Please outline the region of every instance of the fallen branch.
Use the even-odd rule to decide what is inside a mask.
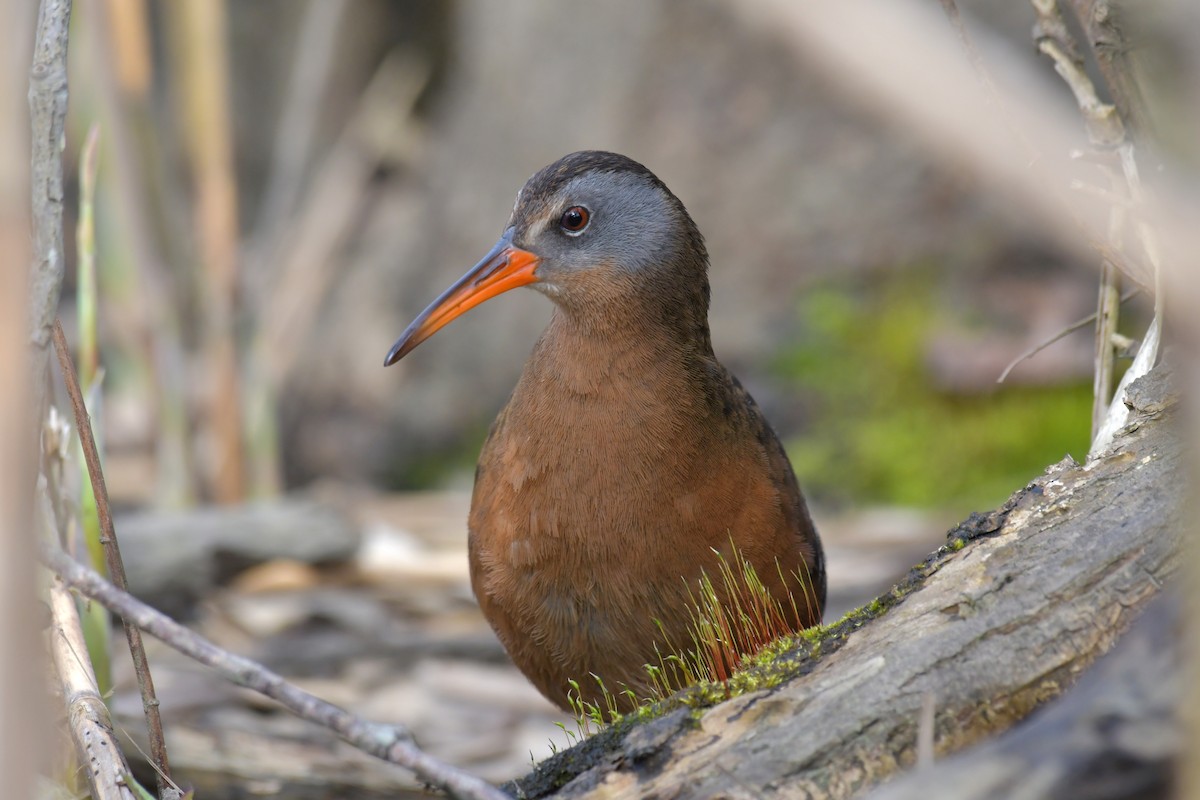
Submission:
[[[269,697],[299,716],[328,728],[348,743],[375,757],[408,768],[422,780],[443,789],[453,796],[470,800],[509,800],[508,796],[480,779],[457,769],[421,751],[411,740],[411,735],[404,727],[367,721],[290,684],[279,675],[251,660],[228,652],[107,582],[98,574],[74,561],[62,551],[41,543],[40,559],[68,585],[105,606],[174,649],[219,672],[233,682]]]

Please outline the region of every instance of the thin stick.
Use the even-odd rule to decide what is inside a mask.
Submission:
[[[98,574],[71,559],[62,551],[40,542],[40,559],[70,586],[107,607],[179,652],[219,672],[231,681],[271,698],[302,718],[324,726],[355,747],[375,757],[409,768],[422,780],[442,788],[453,796],[470,800],[510,800],[507,795],[478,778],[427,755],[413,744],[409,733],[404,727],[367,721],[292,685],[279,675],[251,660],[226,651],[106,581]]]
[[[1111,262],[1105,258],[1102,264],[1097,306],[1094,342],[1093,404],[1091,432],[1093,442],[1100,431],[1109,412],[1113,397],[1116,356],[1115,338],[1117,334],[1120,312],[1120,274]],[[1111,243],[1115,245],[1119,242],[1124,221],[1124,213],[1118,205],[1111,208],[1112,216]]]
[[[1003,383],[1014,368],[1024,361],[1030,358],[1070,334],[1094,322],[1098,314],[1094,312],[1072,323],[1049,338],[1025,351],[1010,362],[1005,368],[997,379],[997,383]],[[1138,289],[1130,289],[1118,299],[1122,304],[1138,293]]]
[[[1062,14],[1058,0],[1030,0],[1037,14],[1035,38],[1038,49],[1052,60],[1056,71],[1072,91],[1084,120],[1090,142],[1098,149],[1117,153],[1120,169],[1108,164],[1101,165],[1109,177],[1114,195],[1126,192],[1136,208],[1145,207],[1147,199],[1126,122],[1116,106],[1102,102]],[[1111,441],[1112,434],[1128,420],[1128,411],[1123,402],[1123,387],[1156,363],[1164,299],[1160,284],[1161,260],[1158,237],[1143,216],[1133,226],[1150,267],[1155,313],[1151,328],[1143,338],[1142,348],[1116,391],[1112,392],[1114,350],[1113,339],[1118,323],[1119,263],[1106,257],[1102,263],[1102,279],[1098,307],[1095,355],[1096,365],[1091,456],[1103,451]],[[1121,251],[1127,220],[1126,204],[1110,206],[1107,234],[1109,249],[1115,253]],[[1117,67],[1109,61],[1107,68],[1111,72]]]
[[[1035,37],[1038,49],[1052,60],[1056,71],[1072,90],[1083,117],[1090,142],[1097,150],[1128,147],[1125,126],[1116,108],[1101,101],[1084,67],[1083,58],[1070,31],[1064,21],[1056,0],[1033,0],[1032,4],[1039,17]],[[1119,277],[1114,264],[1105,258],[1101,266],[1101,281],[1097,307],[1094,349],[1093,403],[1091,432],[1094,439],[1108,414],[1111,405],[1115,366],[1115,352],[1112,341],[1119,322]],[[1109,209],[1107,238],[1111,250],[1120,251],[1126,222],[1125,204],[1112,204]],[[1102,170],[1108,175],[1114,194],[1120,195],[1121,183],[1120,173],[1107,164],[1100,164]]]
[[[105,481],[88,413],[84,404],[77,377],[61,323],[55,321],[53,339],[61,371],[71,402],[90,480],[95,498],[108,571],[116,586],[124,590],[127,586],[126,576],[112,519]],[[156,772],[160,797],[171,787],[170,770],[162,727],[159,707],[140,631],[128,618],[123,618],[123,624],[137,678],[148,728],[152,762]]]
[[[95,205],[95,187],[98,164],[99,124],[93,123],[90,128],[80,155],[79,174],[79,209],[76,233],[77,251],[77,284],[76,295],[77,313],[80,329],[80,348],[79,359],[82,385],[91,391],[99,368],[97,325],[97,288],[94,209]]]

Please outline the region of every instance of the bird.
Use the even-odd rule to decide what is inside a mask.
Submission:
[[[682,203],[650,169],[621,154],[580,150],[539,170],[521,188],[500,239],[481,260],[414,319],[385,357],[390,367],[451,321],[481,303],[516,287],[529,286],[551,299],[554,309],[507,402],[491,426],[477,465],[467,528],[470,581],[480,608],[513,661],[545,697],[567,711],[619,691],[633,699],[647,697],[652,683],[645,668],[694,640],[698,583],[737,558],[750,565],[796,631],[820,623],[827,591],[822,545],[785,450],[751,396],[714,355],[709,326],[709,260],[703,236]],[[720,602],[734,607],[736,588],[711,580]]]

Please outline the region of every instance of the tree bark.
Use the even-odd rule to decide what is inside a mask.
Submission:
[[[1175,401],[1168,374],[1161,368],[1131,386],[1132,420],[1108,452],[1083,467],[1066,458],[989,515],[976,515],[949,533],[950,544],[931,556],[879,605],[892,607],[871,620],[869,613],[836,625],[811,653],[793,654],[795,678],[699,712],[685,707],[644,725],[618,727],[546,762],[511,788],[527,797],[851,797],[915,762],[922,698],[934,697],[934,750],[941,757],[1003,731],[1070,686],[1125,630],[1176,569],[1185,488],[1182,435],[1169,409]]]
[[[1154,601],[1126,636],[1064,696],[1002,736],[936,765],[932,770],[916,770],[870,794],[870,800],[1049,800],[1068,797],[1074,800],[1146,800],[1173,797],[1174,763],[1184,748],[1183,726],[1177,711],[1183,698],[1184,671],[1181,641],[1183,636],[1179,597],[1164,596]]]

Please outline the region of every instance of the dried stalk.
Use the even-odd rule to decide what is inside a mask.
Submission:
[[[261,298],[258,344],[267,358],[263,366],[272,387],[279,388],[302,352],[297,331],[308,330],[335,276],[333,253],[351,229],[366,196],[366,189],[379,164],[405,143],[404,132],[412,126],[411,113],[429,75],[428,65],[401,53],[393,53],[381,63],[361,97],[352,116],[312,181],[306,200],[283,239],[283,249],[274,261],[267,280],[272,291]]]
[[[56,322],[54,329],[54,342],[62,374],[71,402],[90,480],[96,501],[108,571],[115,584],[123,590],[128,584],[112,519],[104,477],[88,413],[84,403],[62,326]],[[140,631],[129,619],[123,619],[124,628],[136,674],[148,728],[152,763],[156,771],[160,797],[171,787],[170,771],[158,703]]]
[[[149,86],[149,55],[135,52],[148,45],[138,34],[138,10],[133,3],[113,3],[108,0],[86,0],[92,58],[91,68],[99,98],[100,110],[113,161],[112,173],[121,224],[139,286],[138,302],[127,304],[112,321],[118,330],[124,322],[148,372],[156,424],[157,500],[165,506],[178,507],[190,505],[195,501],[195,480],[191,464],[185,377],[187,365],[172,279],[152,227],[156,204],[147,195],[144,160],[137,155],[144,145],[136,130],[147,123],[143,96],[131,93]]]
[[[136,796],[126,784],[123,776],[130,774],[130,769],[119,746],[109,711],[105,703],[92,667],[75,600],[61,579],[53,577],[48,586],[51,623],[48,644],[62,691],[70,734],[81,770],[88,782],[92,797],[98,800],[136,800]],[[61,485],[47,481],[44,491],[39,493],[42,499],[42,518],[46,538],[67,539],[66,520],[60,512],[65,500],[59,492]],[[48,461],[55,458],[53,452],[48,455]],[[57,444],[50,448],[58,451]]]
[[[106,0],[110,17],[116,72],[117,81],[124,91],[143,96],[151,90],[153,70],[149,27],[147,16],[146,0]]]
[[[403,134],[412,127],[411,111],[428,78],[428,66],[395,52],[381,64],[360,99],[354,113],[316,172],[294,217],[275,240],[263,242],[257,256],[268,256],[255,264],[254,283],[247,286],[258,313],[258,329],[248,351],[248,366],[245,378],[247,418],[254,492],[259,495],[269,494],[278,480],[275,398],[300,356],[303,337],[296,334],[309,330],[328,293],[335,274],[336,251],[353,229],[370,197],[369,184],[379,165],[407,141]]]
[[[64,273],[63,190],[62,154],[68,97],[67,71],[68,30],[72,6],[71,0],[44,0],[40,5],[30,78],[29,97],[32,154],[31,161],[31,187],[34,257],[28,292],[28,337],[32,350],[32,420],[42,420],[48,401],[49,353]]]
[[[234,172],[226,32],[226,0],[183,0],[175,5],[180,24],[176,43],[181,50],[180,81],[189,135],[188,150],[196,186],[196,226],[202,267],[205,277],[205,356],[210,368],[211,384],[206,392],[207,418],[214,446],[214,460],[208,470],[208,481],[216,501],[227,505],[244,500],[246,470],[243,451],[242,398],[234,323],[238,260],[238,198]]]
[[[410,769],[422,780],[443,789],[453,796],[470,800],[509,800],[507,795],[478,778],[463,772],[424,753],[412,743],[410,734],[403,727],[369,722],[290,684],[279,675],[248,659],[228,652],[105,581],[102,577],[72,560],[63,552],[43,543],[40,552],[41,560],[70,586],[99,602],[183,654],[216,670],[233,682],[271,698],[302,718],[324,726],[355,747],[375,757]]]
[[[94,203],[99,127],[93,123],[83,146],[79,161],[79,208],[76,235],[76,304],[78,328],[78,366],[81,386],[88,410],[102,418],[97,316],[98,290],[96,281]],[[111,664],[111,620],[107,610],[97,604],[89,604],[83,619],[84,633],[99,692],[105,697],[112,687]],[[106,571],[103,538],[99,524],[95,495],[89,482],[84,480],[79,489],[78,517],[91,566],[102,573]],[[66,496],[58,487],[51,486],[53,496]],[[95,437],[103,443],[103,429],[95,431]],[[83,465],[82,449],[73,463]]]
[[[99,127],[95,123],[90,128],[81,152],[79,168],[79,211],[76,231],[77,253],[77,277],[76,304],[80,330],[88,332],[80,337],[80,350],[79,357],[81,384],[89,391],[96,378],[99,367],[98,341],[95,333],[97,329],[97,296],[94,203],[97,166],[97,152],[99,140]]]
[[[1120,274],[1113,263],[1105,258],[1102,263],[1097,305],[1094,341],[1093,400],[1091,422],[1091,442],[1096,442],[1111,409],[1114,393],[1113,387],[1116,364],[1116,350],[1115,339],[1118,332],[1120,308]],[[1120,206],[1115,205],[1111,207],[1110,244],[1114,249],[1118,249],[1122,238],[1121,230],[1124,222],[1124,213]]]
[[[287,95],[275,137],[270,171],[254,232],[251,236],[242,277],[242,301],[259,316],[269,300],[268,287],[277,287],[275,265],[285,249],[311,155],[312,145],[323,109],[321,104],[331,73],[341,24],[349,5],[346,0],[308,0],[295,47]],[[244,377],[247,464],[250,496],[257,499],[279,495],[282,479],[276,398],[278,387],[265,373],[257,343],[250,345]],[[319,264],[328,261],[328,253],[321,251],[314,256]],[[356,187],[359,199],[366,196],[361,187]],[[360,207],[356,201],[353,214]]]
[[[254,233],[251,237],[251,253],[247,259],[252,272],[269,273],[285,233],[284,229],[295,209],[311,154],[312,144],[323,110],[321,102],[329,81],[342,21],[349,4],[346,0],[307,0],[294,52],[286,96],[275,137],[271,163]],[[259,279],[250,298],[252,306],[258,308],[263,282]]]
[[[1056,70],[1072,91],[1084,119],[1090,142],[1098,150],[1116,152],[1119,170],[1102,159],[1100,165],[1108,175],[1113,195],[1128,197],[1135,211],[1145,207],[1146,197],[1127,127],[1117,107],[1101,101],[1062,15],[1057,0],[1030,0],[1039,18],[1034,33],[1038,49],[1052,59]],[[1155,303],[1155,318],[1138,354],[1116,391],[1112,393],[1120,285],[1118,264],[1107,258],[1102,261],[1102,279],[1098,303],[1092,444],[1089,455],[1094,456],[1104,450],[1129,416],[1123,401],[1124,386],[1150,369],[1156,361],[1162,322],[1161,259],[1157,238],[1143,217],[1137,216],[1134,227],[1152,272]],[[1118,252],[1122,249],[1129,203],[1115,203],[1110,206],[1107,236],[1109,251]],[[1128,103],[1136,96],[1131,75],[1124,75],[1118,81]],[[1097,7],[1086,3],[1084,10],[1091,9],[1093,28],[1097,23]],[[1105,67],[1111,74],[1118,66],[1109,57]],[[1105,28],[1115,30],[1110,21]]]
[[[1103,152],[1129,147],[1124,124],[1115,106],[1102,102],[1085,68],[1083,58],[1059,10],[1057,0],[1031,0],[1039,19],[1034,35],[1039,51],[1051,58],[1056,71],[1072,91],[1084,119],[1087,132],[1092,146]],[[1092,425],[1093,441],[1101,428],[1111,406],[1115,360],[1113,340],[1119,321],[1119,277],[1114,265],[1106,259],[1102,265],[1096,321]],[[1126,211],[1124,204],[1111,204],[1109,212],[1108,245],[1112,251],[1121,251]],[[1120,174],[1103,160],[1098,164],[1106,173],[1114,194],[1120,196],[1122,185]]]
[[[93,797],[97,800],[136,800],[134,793],[126,786],[123,776],[131,772],[118,745],[108,710],[97,688],[88,657],[75,602],[61,580],[53,579],[49,592],[52,624],[50,646],[57,674],[62,685],[69,726],[79,762],[87,779]]]

